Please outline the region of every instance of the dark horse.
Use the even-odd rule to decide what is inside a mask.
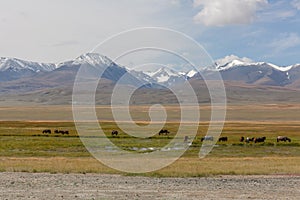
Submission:
[[[112,136],[116,135],[117,136],[118,135],[118,131],[116,130],[114,130],[111,132]]]
[[[227,142],[228,141],[228,137],[220,137],[218,141],[221,142]]]
[[[291,142],[291,139],[285,136],[278,136],[277,138],[277,142],[282,141],[287,142],[285,141]]]
[[[42,133],[46,133],[51,134],[51,130],[49,129],[45,129],[47,130],[43,130]]]
[[[265,142],[266,138],[267,137],[258,137],[260,138],[255,138],[254,141],[255,143],[264,142]]]
[[[167,129],[163,129],[159,131],[159,135],[164,135],[162,134],[168,135],[170,133]]]
[[[59,134],[59,133],[64,135],[65,134],[69,134],[69,131],[67,129],[66,131],[60,130],[55,130],[54,133]]]
[[[243,135],[240,139],[240,142],[244,142],[245,139]]]
[[[69,134],[69,131],[61,131],[63,130],[60,131],[58,132],[64,135],[65,134]]]

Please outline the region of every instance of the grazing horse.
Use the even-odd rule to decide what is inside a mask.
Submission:
[[[60,134],[64,135],[65,134],[69,134],[69,131],[67,129],[66,131],[60,130],[55,130],[54,133],[56,134]]]
[[[112,136],[116,135],[117,136],[118,135],[118,131],[116,130],[114,130],[111,132]]]
[[[253,137],[251,138],[247,137],[246,140],[247,143],[252,142],[256,139]]]
[[[291,142],[291,139],[285,136],[278,136],[277,138],[277,142],[282,141],[287,142],[285,141]]]
[[[265,142],[266,138],[267,137],[258,137],[260,138],[255,138],[254,141],[256,143]]]
[[[243,135],[240,139],[240,142],[244,142],[245,139]]]
[[[206,141],[213,141],[214,140],[213,136],[205,136],[201,138],[201,142]]]
[[[228,141],[228,137],[220,137],[218,141],[221,142],[227,142]]]
[[[63,130],[59,131],[60,133],[64,135],[65,134],[69,134],[69,131],[61,131]]]
[[[47,130],[43,130],[42,133],[46,133],[51,134],[51,130],[49,129],[45,129]]]
[[[170,133],[167,129],[163,129],[159,131],[159,135],[164,135],[162,134],[168,135]]]

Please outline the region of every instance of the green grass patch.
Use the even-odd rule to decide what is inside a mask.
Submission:
[[[155,176],[159,177],[164,176],[193,176],[198,177],[211,175],[230,174],[299,173],[300,156],[300,137],[299,133],[300,125],[294,122],[272,123],[233,122],[226,123],[222,135],[228,137],[228,142],[217,142],[211,153],[205,159],[200,160],[198,156],[202,143],[200,139],[206,134],[208,123],[200,123],[197,135],[189,148],[184,154],[182,158],[178,161],[170,166],[156,172],[144,174],[146,176]],[[61,173],[117,173],[117,172],[104,166],[93,158],[83,145],[77,132],[74,123],[70,122],[44,122],[4,121],[0,123],[0,171],[16,171]],[[151,150],[141,150],[141,149],[150,147],[158,149],[169,143],[176,133],[178,127],[178,123],[167,123],[164,128],[170,131],[170,135],[159,136],[157,132],[146,138],[138,138],[128,135],[120,130],[116,124],[111,122],[101,122],[101,126],[107,136],[114,144],[123,149],[129,151],[136,151],[140,153],[151,152]],[[247,143],[238,141],[241,136],[248,137],[259,137],[266,136],[267,140],[263,143]],[[60,130],[67,130],[71,133],[68,135],[54,134],[42,134],[43,129]],[[276,139],[278,135],[285,135],[292,139],[292,142],[281,142],[277,143]],[[111,136],[111,130],[119,130],[119,136]],[[251,169],[256,167],[256,162],[258,166],[257,170]],[[182,141],[184,140],[184,135],[181,135]]]

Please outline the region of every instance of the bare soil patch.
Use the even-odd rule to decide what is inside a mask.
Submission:
[[[87,174],[60,174],[38,173],[6,173],[0,173],[0,199],[68,199],[149,199],[297,199],[300,195],[299,185],[300,183],[300,176],[287,175],[259,176],[225,176],[198,178],[160,178],[138,177],[115,175]]]

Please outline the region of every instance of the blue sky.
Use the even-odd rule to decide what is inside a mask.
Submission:
[[[242,57],[247,57],[255,61],[265,61],[280,65],[288,65],[300,63],[300,0],[164,0],[67,0],[63,1],[57,0],[0,0],[0,56],[17,57],[23,59],[45,62],[59,62],[74,58],[92,49],[99,43],[113,34],[129,29],[144,26],[156,26],[170,28],[184,33],[192,37],[204,47],[215,60],[232,54]]]

